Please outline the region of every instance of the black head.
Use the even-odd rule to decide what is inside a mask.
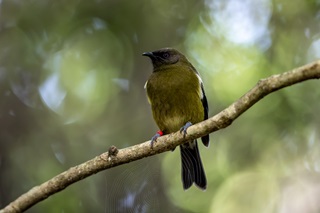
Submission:
[[[182,60],[186,60],[185,56],[178,51],[172,48],[165,48],[151,52],[146,52],[141,55],[146,56],[147,56],[151,59],[155,70],[164,66],[169,65],[175,64],[180,61]]]

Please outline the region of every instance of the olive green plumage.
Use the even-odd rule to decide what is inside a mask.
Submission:
[[[197,123],[204,120],[204,110],[200,98],[201,89],[200,89],[197,76],[193,74],[184,74],[187,72],[193,72],[183,67],[174,66],[174,67],[155,72],[151,75],[146,86],[148,97],[153,110],[152,110],[154,118],[159,127],[165,134],[178,131],[181,127],[189,121],[192,123]],[[175,75],[171,75],[173,71]]]
[[[179,130],[188,128],[190,123],[194,124],[202,121],[208,118],[208,106],[206,97],[203,88],[202,80],[196,70],[183,54],[172,48],[166,48],[142,54],[151,58],[154,69],[145,86],[149,102],[151,106],[154,119],[163,134],[168,134]],[[196,139],[180,146],[182,165],[182,179],[184,189],[187,189],[194,183],[202,189],[206,189],[206,179],[199,152]],[[209,135],[202,138],[203,143],[208,147],[209,141]],[[152,139],[155,140],[160,135],[157,135]]]

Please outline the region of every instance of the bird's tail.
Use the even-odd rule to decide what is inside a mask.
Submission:
[[[180,145],[180,149],[182,164],[182,178],[183,186],[184,190],[188,189],[193,183],[201,189],[205,190],[207,185],[206,176],[203,168],[202,163],[199,152],[197,142],[195,139],[194,141]]]

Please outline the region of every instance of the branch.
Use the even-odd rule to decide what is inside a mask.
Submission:
[[[311,79],[320,79],[320,60],[314,62],[291,71],[276,75],[273,75],[265,79],[260,80],[255,86],[238,100],[216,115],[204,121],[194,125],[188,128],[185,138],[178,132],[174,133],[158,138],[152,150],[149,141],[133,146],[118,150],[115,146],[110,147],[109,151],[98,156],[93,159],[74,167],[73,167],[42,184],[33,188],[18,198],[0,211],[0,213],[15,212],[23,212],[37,203],[60,191],[74,183],[101,171],[150,156],[167,151],[171,150],[177,146],[191,139],[195,139],[231,125],[234,120],[265,96],[285,87]]]

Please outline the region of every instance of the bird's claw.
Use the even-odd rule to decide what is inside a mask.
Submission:
[[[153,146],[157,141],[158,137],[162,136],[163,134],[163,132],[159,130],[151,139],[151,148],[153,148]]]
[[[184,126],[180,128],[180,133],[183,133],[184,138],[185,137],[187,133],[187,129],[191,126],[192,126],[192,123],[191,122],[187,122]]]

